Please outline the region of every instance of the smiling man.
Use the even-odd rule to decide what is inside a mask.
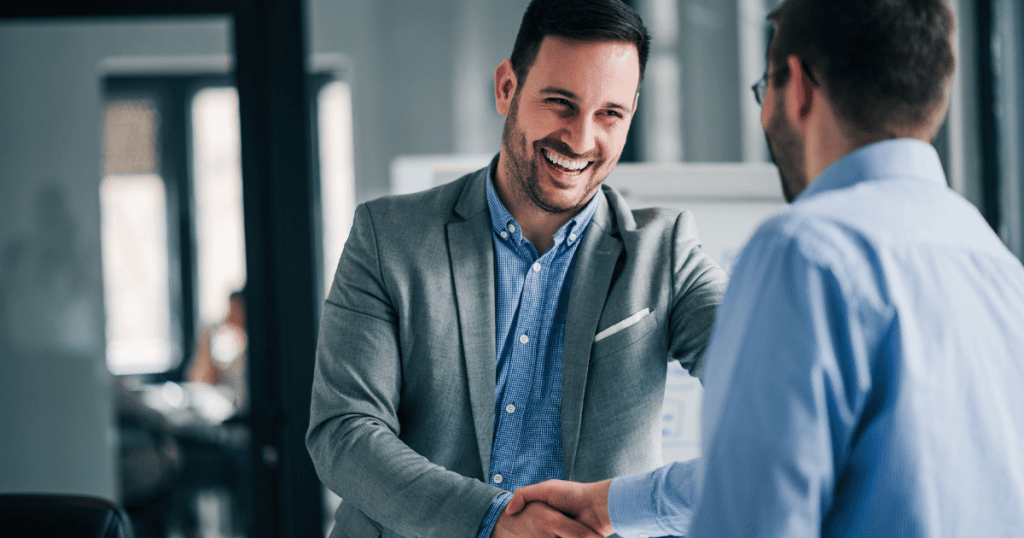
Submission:
[[[342,498],[332,537],[431,536],[441,537],[596,536],[588,527],[536,502],[514,516],[503,512],[513,489],[553,478],[589,481],[654,469],[660,465],[661,410],[668,361],[675,360],[694,375],[702,375],[704,350],[725,283],[724,273],[703,252],[690,214],[657,209],[631,211],[615,191],[601,184],[619,160],[634,113],[650,40],[640,18],[619,0],[536,0],[527,7],[511,57],[494,70],[496,107],[506,118],[500,152],[488,167],[431,191],[377,200],[360,206],[323,312],[307,444],[321,479]]]

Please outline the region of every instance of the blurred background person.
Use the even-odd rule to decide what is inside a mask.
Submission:
[[[224,391],[236,406],[236,414],[245,414],[248,409],[248,393],[246,385],[246,358],[247,344],[244,289],[233,292],[230,296],[228,311],[223,321],[211,327],[204,328],[198,338],[195,353],[188,370],[187,377],[189,381],[206,383],[215,386]]]

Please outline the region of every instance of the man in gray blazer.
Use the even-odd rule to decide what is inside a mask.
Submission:
[[[307,445],[322,481],[342,498],[332,537],[596,536],[591,529],[538,502],[513,517],[502,512],[512,489],[551,478],[590,481],[653,469],[660,465],[661,410],[668,360],[678,360],[692,375],[701,375],[703,354],[724,288],[725,274],[701,249],[692,217],[685,212],[651,209],[631,211],[617,192],[601,183],[619,159],[635,108],[650,38],[639,17],[618,0],[534,0],[526,11],[512,55],[494,71],[497,109],[506,119],[501,150],[489,166],[444,186],[417,194],[383,198],[360,206],[323,311]]]

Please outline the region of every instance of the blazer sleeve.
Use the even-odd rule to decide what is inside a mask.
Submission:
[[[311,401],[311,419],[305,442],[321,480],[344,501],[375,522],[402,535],[440,537],[475,536],[491,502],[501,490],[434,464],[401,441],[397,412],[403,382],[396,313],[384,279],[371,212],[365,204],[357,208],[354,223],[322,312]]]
[[[727,282],[725,273],[702,248],[692,214],[688,211],[682,211],[677,218],[673,233],[673,247],[672,258],[674,294],[670,308],[669,358],[677,361],[692,375],[703,381],[704,354],[711,336],[716,311],[723,298]]]

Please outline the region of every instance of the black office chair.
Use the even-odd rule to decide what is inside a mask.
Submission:
[[[118,505],[103,499],[84,496],[37,494],[0,494],[0,534],[8,538],[133,538],[132,526],[126,514]]]

